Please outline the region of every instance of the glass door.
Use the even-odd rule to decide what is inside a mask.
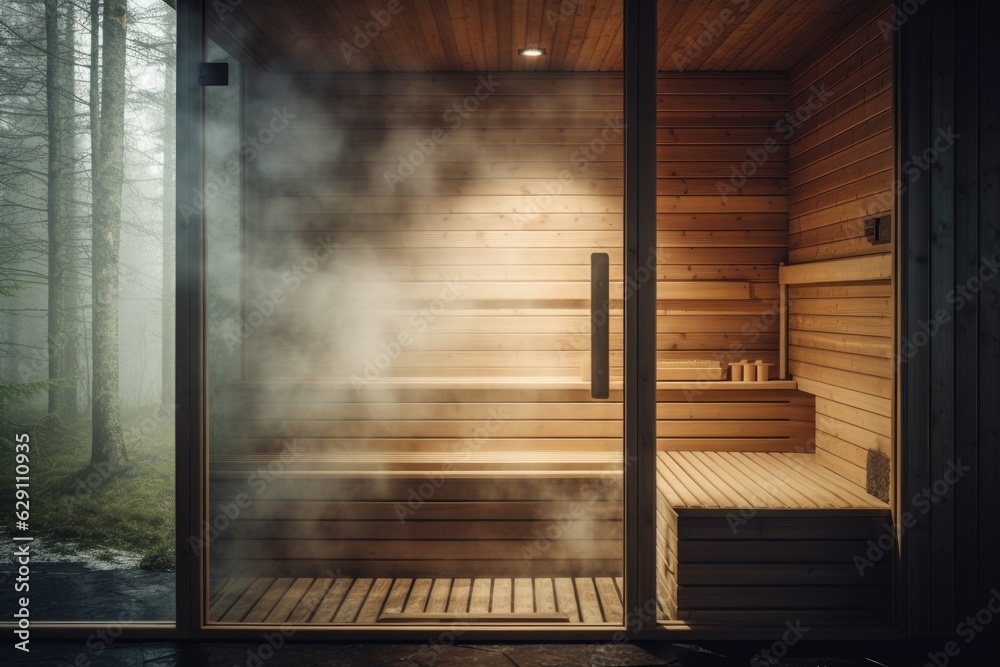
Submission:
[[[623,262],[624,140],[621,3],[564,3],[560,11],[545,11],[535,2],[487,3],[427,10],[406,4],[358,14],[303,5],[299,14],[244,3],[222,16],[206,15],[210,34],[250,54],[254,65],[242,66],[213,42],[206,49],[209,61],[229,63],[228,86],[205,88],[203,189],[206,245],[208,489],[202,544],[208,554],[208,623],[316,626],[450,623],[531,626],[620,626],[624,623]],[[270,39],[266,30],[244,39],[246,26],[284,23],[291,34],[311,34],[311,24],[326,26],[311,42]]]

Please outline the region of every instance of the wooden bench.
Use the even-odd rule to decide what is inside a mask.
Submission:
[[[855,625],[889,623],[891,611],[891,579],[893,557],[891,550],[860,574],[855,557],[867,558],[871,541],[878,542],[893,527],[890,507],[853,483],[822,466],[812,454],[773,452],[742,452],[670,451],[657,454],[657,586],[661,620],[700,624],[736,622],[779,625],[800,619],[805,623]]]
[[[231,506],[243,492],[251,501],[210,546],[214,572],[222,576],[283,577],[320,576],[330,568],[350,577],[517,577],[613,577],[622,575],[623,456],[621,390],[615,387],[610,401],[591,400],[589,383],[560,377],[546,380],[457,378],[419,381],[394,378],[359,392],[349,383],[245,383],[231,387],[226,404],[215,409],[225,419],[213,428],[219,436],[212,446],[210,496],[213,508]]]

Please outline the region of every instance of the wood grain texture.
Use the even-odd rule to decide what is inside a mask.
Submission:
[[[842,625],[856,622],[859,615],[874,624],[886,625],[890,622],[892,566],[887,562],[875,565],[860,576],[853,557],[860,554],[892,524],[888,505],[868,495],[863,486],[833,473],[809,454],[670,452],[657,455],[657,590],[659,619],[725,623],[755,619],[774,624],[781,618],[810,618],[823,625]]]
[[[607,252],[611,258],[611,379],[622,378],[623,214],[622,77],[595,73],[560,77],[516,71],[488,77],[457,73],[420,77],[407,74],[352,76],[255,72],[246,81],[251,99],[246,119],[248,135],[270,122],[274,108],[286,109],[293,119],[249,165],[242,330],[245,378],[361,382],[397,378],[578,378],[590,352],[590,253]],[[749,282],[716,280],[696,284],[683,278],[665,281],[666,299],[751,299]],[[708,241],[697,236],[668,238],[669,243],[702,246]],[[550,100],[542,117],[535,115],[539,98]],[[744,253],[768,253],[751,243]],[[385,127],[373,126],[375,116],[386,119]]]
[[[658,341],[660,353],[682,354],[688,351],[729,363],[748,355],[777,362],[778,304],[775,271],[787,258],[787,173],[788,145],[775,126],[787,112],[788,98],[787,77],[758,75],[741,79],[726,74],[690,72],[663,74],[658,79],[658,161],[658,271],[674,273],[685,269],[694,284],[722,277],[726,281],[746,280],[750,286],[750,304],[720,303],[709,318],[694,312],[674,312],[662,322],[657,331],[689,335]],[[675,113],[715,120],[697,128],[676,123]],[[758,127],[747,128],[741,125],[745,113],[757,114]],[[661,277],[658,298],[662,301],[674,297]],[[715,274],[696,268],[696,264],[722,265]],[[710,331],[715,335],[711,338],[699,334]]]
[[[279,11],[263,0],[249,0],[206,13],[210,37],[244,53],[267,69],[296,71],[381,72],[490,71],[621,71],[623,62],[623,3],[611,0],[574,0],[570,2],[539,3],[528,0],[441,2],[403,0],[380,3],[353,0],[331,4],[286,0]],[[768,0],[752,3],[712,0],[690,3],[659,0],[658,71],[790,70],[824,40],[846,24],[869,3],[864,0],[812,2],[807,11],[791,0]],[[542,58],[518,57],[517,48],[537,46],[547,49]],[[725,91],[735,95],[745,90],[737,79]]]
[[[895,460],[887,417],[891,415],[895,378],[892,244],[871,245],[864,239],[864,220],[871,215],[893,214],[892,180],[894,167],[891,41],[878,26],[887,24],[890,10],[877,2],[791,71],[792,104],[807,105],[813,90],[830,91],[800,125],[790,147],[789,265],[779,271],[780,282],[790,285],[788,367],[803,391],[817,395],[816,460],[848,479],[864,483],[867,450],[877,450]]]
[[[280,578],[218,578],[212,582],[220,592],[213,601],[209,616],[210,623],[279,623],[291,617],[299,625],[373,625],[386,622],[448,623],[579,623],[621,625],[623,617],[622,579],[609,576],[577,579],[528,577],[463,579],[444,576],[432,578],[362,578],[338,577],[317,588],[317,580],[306,577]]]

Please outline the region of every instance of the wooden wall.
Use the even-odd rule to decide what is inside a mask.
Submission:
[[[675,287],[662,281],[658,287],[657,356],[669,359],[762,359],[774,364],[778,355],[777,267],[787,259],[788,189],[788,145],[783,133],[774,128],[788,112],[789,96],[787,77],[749,72],[735,73],[661,73],[658,78],[658,199],[657,210],[658,280],[698,283],[725,281],[728,286],[745,285],[747,290],[738,297],[706,298],[694,302],[677,299]]]
[[[474,389],[428,385],[391,394],[357,394],[348,384],[245,383],[230,389],[233,445],[220,453],[213,450],[210,507],[218,534],[211,544],[213,576],[326,576],[327,570],[357,576],[622,576],[623,494],[620,438],[611,437],[601,423],[611,422],[622,393],[612,392],[613,403],[590,402],[587,388],[557,390],[508,386]],[[545,425],[563,438],[533,437]],[[588,407],[594,419],[578,421],[582,405]],[[438,438],[424,435],[428,427],[440,431]],[[539,410],[547,414],[547,422],[536,421]]]
[[[717,382],[696,383],[660,382],[657,392],[657,451],[706,451],[813,452],[814,414],[814,397],[796,389],[792,382],[771,381],[759,387],[749,387],[741,383]]]
[[[791,142],[789,160],[789,262],[794,265],[892,252],[892,244],[872,245],[864,238],[864,218],[893,212],[892,184],[894,163],[892,93],[892,37],[881,30],[891,16],[885,4],[877,3],[790,72],[790,109],[806,118],[798,127]],[[801,389],[816,396],[816,450],[818,461],[851,480],[864,486],[869,449],[892,457],[893,335],[893,293],[891,279],[797,285],[789,288],[789,370]],[[810,110],[810,100],[823,102]]]
[[[866,551],[870,540],[877,540],[890,520],[889,511],[805,510],[759,510],[735,531],[732,510],[701,510],[677,509],[677,618],[691,623],[752,624],[767,625],[800,621],[807,627],[839,625],[858,626],[887,626],[891,621],[892,562],[885,562],[871,567],[861,579],[851,558]]]
[[[584,360],[589,360],[591,252],[608,252],[611,258],[612,364],[620,377],[621,345],[623,143],[621,75],[502,74],[479,75],[255,75],[247,84],[256,109],[247,122],[248,136],[269,120],[273,108],[286,107],[297,115],[250,164],[247,189],[253,198],[248,208],[246,316],[276,287],[283,290],[284,302],[246,341],[246,378],[344,379],[368,373],[379,378],[473,377],[580,378]],[[316,240],[339,245],[296,285],[286,285],[279,279],[319,251]],[[384,351],[394,358],[384,367],[368,368]]]
[[[613,576],[622,574],[623,425],[620,381],[607,401],[589,397],[591,253],[607,252],[611,258],[611,380],[622,375],[623,144],[621,75],[275,75],[255,71],[248,75],[246,134],[263,144],[247,162],[243,320],[244,382],[215,404],[215,416],[227,418],[226,441],[212,442],[212,506],[234,502],[258,467],[279,468],[212,549],[217,574],[242,572],[318,576],[328,567],[356,576],[479,575]],[[268,134],[276,109],[289,118],[288,126]],[[397,507],[417,509],[404,523]],[[536,557],[530,556],[539,539],[547,543]]]
[[[900,249],[903,269],[900,340],[916,344],[901,368],[901,432],[902,470],[898,509],[917,518],[902,534],[901,622],[913,636],[952,636],[965,618],[981,613],[1000,586],[1000,531],[996,530],[1000,507],[1000,317],[1000,282],[996,274],[1000,233],[1000,90],[995,82],[1000,50],[994,27],[1000,23],[1000,4],[986,0],[958,4],[944,0],[928,0],[899,29],[901,158],[923,154],[948,128],[959,136],[953,147],[940,153],[934,167],[909,183],[901,201],[905,224]],[[956,461],[967,467],[960,479],[929,509],[922,506],[921,490],[954,476],[951,470]],[[975,636],[975,646],[990,648],[986,635],[997,636],[1000,626],[995,620]],[[927,338],[926,327],[940,319],[941,325],[934,337]]]

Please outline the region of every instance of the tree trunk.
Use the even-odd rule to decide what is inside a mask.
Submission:
[[[100,126],[100,12],[100,0],[90,0],[90,32],[89,85],[91,157],[92,161],[91,178],[92,193],[96,192],[96,185],[97,173],[95,167],[99,148]]]
[[[46,89],[48,152],[47,161],[48,311],[47,349],[49,379],[67,377],[76,378],[79,372],[76,350],[78,331],[74,326],[76,320],[72,293],[75,282],[71,242],[73,198],[72,175],[73,142],[70,133],[73,109],[72,72],[72,21],[67,18],[61,21],[57,0],[45,0],[46,50]],[[48,396],[49,412],[62,420],[73,420],[77,414],[77,391],[75,384],[68,387],[50,387]]]
[[[163,217],[162,254],[162,333],[161,404],[167,406],[174,404],[175,350],[175,226],[176,222],[175,203],[176,186],[175,181],[175,143],[176,139],[175,108],[176,91],[175,86],[174,62],[167,58],[165,73],[163,124],[161,139],[163,146],[163,190],[162,213]],[[175,30],[176,13],[166,12],[165,31],[167,39],[173,39]]]
[[[102,25],[103,47],[101,84],[100,143],[94,166],[96,172],[92,246],[93,334],[92,348],[93,366],[93,431],[91,464],[115,468],[125,465],[126,453],[120,418],[119,355],[119,262],[123,169],[127,0],[105,0]]]

